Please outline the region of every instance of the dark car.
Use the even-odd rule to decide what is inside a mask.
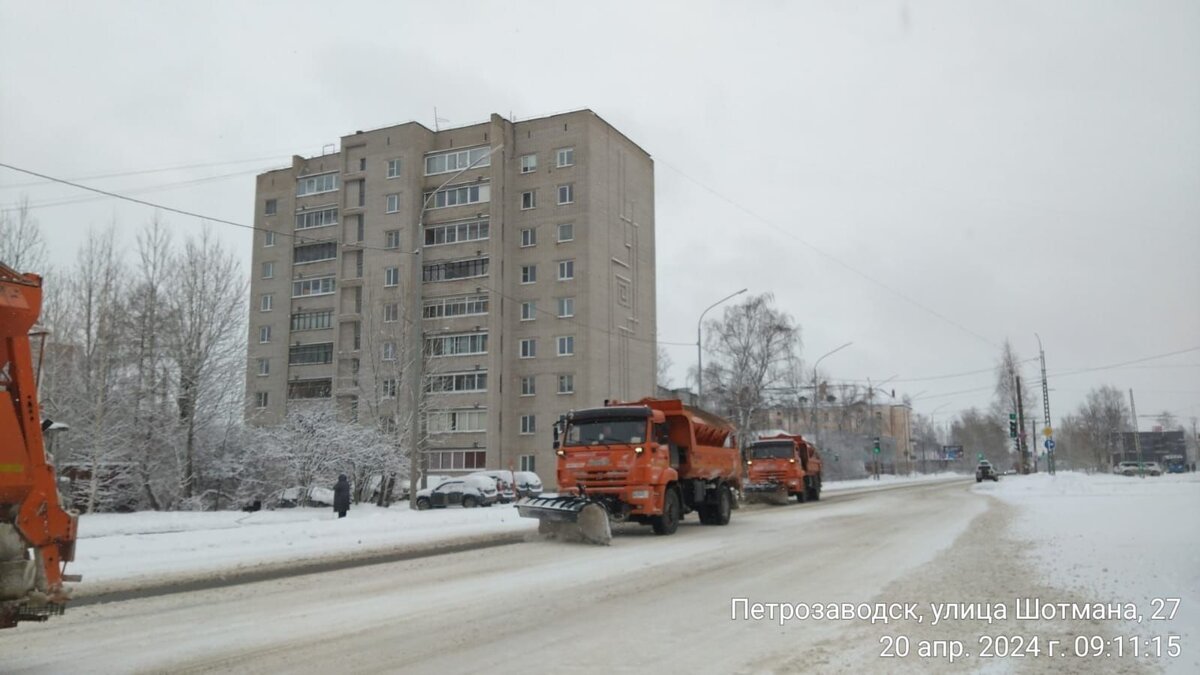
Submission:
[[[999,474],[991,464],[989,461],[984,460],[979,463],[976,470],[976,479],[977,483],[987,479],[998,482],[999,478]]]

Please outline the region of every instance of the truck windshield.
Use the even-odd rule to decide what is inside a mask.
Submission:
[[[759,443],[753,444],[749,447],[748,452],[750,458],[757,459],[778,458],[785,459],[792,458],[794,446],[790,441],[786,443]]]
[[[635,444],[645,442],[647,422],[645,418],[625,419],[575,420],[568,427],[566,438],[566,445],[597,445],[620,444]]]

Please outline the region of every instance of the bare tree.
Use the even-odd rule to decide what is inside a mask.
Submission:
[[[1183,428],[1178,419],[1172,412],[1164,410],[1155,417],[1156,422],[1164,431],[1180,429]]]
[[[656,385],[669,389],[671,388],[672,380],[670,373],[673,362],[663,345],[658,343],[656,353]]]
[[[196,431],[202,414],[213,412],[217,406],[229,402],[229,380],[240,366],[244,349],[242,324],[246,283],[235,257],[221,246],[206,225],[199,235],[186,240],[183,249],[173,260],[174,282],[166,300],[167,308],[165,339],[178,384],[176,395],[180,426],[184,434],[182,455],[178,460],[178,483],[184,498],[193,497],[195,477]]]
[[[953,444],[964,446],[963,450],[968,459],[976,458],[980,453],[996,467],[1009,467],[1014,465],[1014,453],[1006,430],[996,418],[973,407],[960,413],[959,417],[951,424],[951,437]]]
[[[1120,433],[1132,430],[1129,410],[1124,394],[1113,386],[1105,385],[1090,391],[1077,413],[1084,440],[1088,446],[1091,466],[1098,470],[1107,470],[1111,468],[1113,455],[1122,449]]]
[[[13,208],[0,210],[0,261],[4,262],[17,271],[44,274],[47,267],[46,248],[37,219],[33,217],[29,204],[28,195],[23,195]]]
[[[753,434],[751,427],[757,413],[769,405],[770,389],[784,387],[788,374],[796,362],[801,343],[799,327],[791,316],[773,307],[773,297],[770,293],[752,297],[725,310],[722,318],[708,321],[708,350],[712,356],[703,374],[709,385],[705,390],[723,413],[732,418],[739,431],[739,441],[744,445]]]

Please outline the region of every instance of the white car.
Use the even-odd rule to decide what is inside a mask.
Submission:
[[[462,478],[447,480],[432,488],[426,488],[417,492],[416,507],[419,511],[434,508],[445,508],[451,506],[461,506],[466,509],[481,506],[490,506],[500,499],[495,480],[485,476],[468,475]]]
[[[477,472],[470,475],[487,476],[495,480],[499,489],[501,502],[506,503],[518,498],[539,496],[543,491],[543,485],[536,473],[527,471],[489,470]]]

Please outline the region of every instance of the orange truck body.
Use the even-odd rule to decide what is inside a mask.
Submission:
[[[68,598],[64,582],[78,579],[64,574],[65,564],[73,559],[77,525],[77,515],[62,508],[57,488],[54,468],[46,459],[29,333],[39,317],[42,298],[41,278],[33,274],[20,274],[0,262],[0,628],[11,627],[24,620],[43,620],[53,614],[60,614]]]
[[[586,498],[603,503],[612,520],[652,524],[658,530],[655,519],[663,517],[670,499],[678,500],[681,516],[693,510],[701,512],[701,522],[724,525],[728,520],[734,490],[741,490],[741,462],[732,427],[727,421],[673,399],[645,398],[631,403],[608,401],[604,407],[573,411],[561,420],[562,437],[557,446],[557,480],[560,495]],[[627,431],[611,441],[605,438],[602,429],[622,424]]]
[[[795,497],[798,502],[819,499],[822,481],[821,460],[817,447],[797,434],[780,434],[775,436],[761,437],[746,448],[747,493],[785,494],[789,497]]]

